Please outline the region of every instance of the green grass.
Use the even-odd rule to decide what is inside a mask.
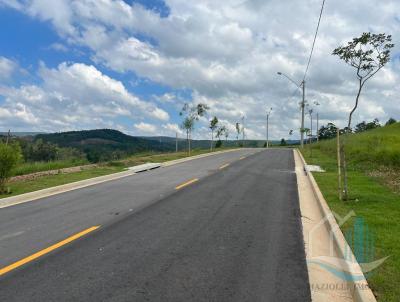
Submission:
[[[308,164],[320,165],[327,173],[314,173],[315,178],[331,209],[342,216],[353,210],[360,217],[364,218],[375,238],[375,245],[376,259],[388,256],[391,257],[368,278],[369,285],[377,297],[378,301],[391,302],[399,301],[400,293],[400,239],[400,195],[395,193],[392,189],[385,185],[381,179],[368,176],[368,172],[382,165],[389,166],[396,169],[400,166],[397,160],[400,152],[400,136],[399,129],[399,124],[357,135],[353,135],[347,138],[346,155],[350,158],[348,170],[350,201],[344,202],[338,199],[336,158],[334,150],[335,140],[323,142],[314,146],[312,156],[307,146],[302,152]],[[344,232],[350,224],[346,224],[341,228]],[[377,140],[381,142],[376,144]]]
[[[368,131],[358,134],[354,134],[344,138],[346,143],[346,156],[351,162],[364,165],[370,168],[374,168],[380,165],[391,167],[400,168],[400,123],[395,123],[395,124],[388,126]],[[325,153],[336,157],[336,140],[326,140],[319,143],[318,148]]]
[[[60,174],[40,177],[36,179],[23,181],[13,182],[8,185],[11,191],[11,194],[4,194],[0,195],[0,199],[2,198],[9,197],[21,194],[35,191],[56,186],[74,182],[87,179],[110,174],[120,172],[124,169],[122,167],[118,167],[104,166],[78,172],[66,174]]]
[[[62,169],[65,168],[89,164],[89,162],[85,160],[66,160],[64,161],[42,162],[35,162],[31,163],[27,162],[20,164],[16,167],[13,172],[13,176],[16,176],[28,174],[45,171]]]
[[[56,175],[42,176],[32,180],[18,181],[9,183],[7,186],[10,190],[11,194],[0,194],[0,199],[47,188],[87,179],[119,172],[128,167],[150,162],[163,162],[183,158],[188,156],[186,152],[179,152],[177,153],[146,153],[135,155],[123,160],[106,163],[83,171],[71,173],[61,173]],[[191,151],[191,156],[208,153],[210,152],[210,150],[204,149],[196,149]],[[58,167],[59,162],[49,163],[49,170],[69,167],[60,165]],[[229,148],[220,148],[214,151],[226,150]],[[38,166],[42,168],[44,167],[39,162]],[[27,168],[26,171],[32,171]]]

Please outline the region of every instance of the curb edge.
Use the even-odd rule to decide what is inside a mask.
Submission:
[[[327,219],[332,236],[334,240],[335,246],[337,250],[342,257],[345,257],[344,247],[348,247],[348,251],[350,251],[352,257],[355,259],[352,250],[349,246],[340,228],[335,219],[333,214],[330,209],[311,172],[306,172],[307,177],[313,189],[313,193],[316,198],[318,202],[319,207],[323,217],[327,217]],[[368,285],[368,283],[364,276],[364,279],[360,281],[353,281],[354,287],[353,295],[353,299],[358,302],[376,302],[376,299],[372,292],[370,288],[361,290],[357,284],[363,283]],[[306,162],[301,152],[297,149],[295,149],[299,156],[302,162],[304,168],[305,168]],[[358,262],[356,263],[358,273],[363,274],[360,266]]]

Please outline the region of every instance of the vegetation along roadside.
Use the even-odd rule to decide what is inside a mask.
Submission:
[[[326,172],[313,174],[323,194],[332,210],[342,216],[353,210],[357,216],[363,218],[374,238],[374,244],[375,260],[389,256],[385,263],[367,276],[369,284],[379,301],[396,302],[400,296],[400,251],[400,192],[399,188],[400,178],[400,123],[390,123],[386,127],[370,126],[369,130],[364,127],[366,123],[359,124],[355,134],[347,134],[346,156],[348,160],[349,200],[344,202],[338,198],[337,154],[335,138],[325,140],[306,146],[302,152],[308,164],[320,165]],[[344,234],[355,220],[351,220],[341,227]],[[335,137],[333,130],[331,137]],[[324,130],[324,135],[329,134]]]

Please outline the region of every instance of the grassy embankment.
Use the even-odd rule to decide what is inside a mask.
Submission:
[[[302,153],[308,164],[320,165],[327,172],[313,174],[331,209],[342,216],[353,210],[359,217],[363,217],[375,239],[375,259],[390,256],[383,265],[373,272],[368,278],[369,285],[377,297],[378,301],[391,302],[399,301],[400,293],[400,237],[400,123],[359,134],[354,134],[346,138],[346,156],[348,160],[348,172],[350,201],[344,202],[339,200],[338,195],[336,153],[336,140],[324,141],[314,145],[312,149],[312,156],[308,145]],[[350,227],[349,223],[342,227],[343,232]]]
[[[21,164],[16,167],[17,168],[13,170],[13,176],[17,176],[29,174],[39,172],[52,170],[56,170],[66,168],[84,165],[91,164],[86,160],[66,160],[64,161],[43,162],[23,163]]]
[[[0,199],[3,198],[30,192],[60,185],[91,178],[110,174],[120,172],[128,167],[145,163],[160,162],[160,163],[177,159],[183,158],[188,156],[186,152],[179,152],[177,153],[145,153],[132,156],[122,160],[99,164],[99,166],[78,172],[70,173],[60,173],[56,175],[45,176],[39,177],[33,180],[16,181],[8,184],[11,192],[10,194],[0,194]],[[22,164],[15,169],[13,175],[20,175],[43,171],[65,168],[82,164],[87,164],[84,162],[80,163],[74,162],[52,162],[46,163]],[[196,149],[191,151],[191,156],[193,156],[210,152],[210,150],[204,149]],[[217,151],[229,149],[222,148],[215,150]]]

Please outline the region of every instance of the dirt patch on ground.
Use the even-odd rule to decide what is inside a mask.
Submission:
[[[368,175],[379,179],[396,193],[400,194],[400,169],[397,169],[385,167],[381,167],[378,169],[368,173]]]
[[[79,166],[60,169],[55,170],[43,171],[29,174],[12,177],[10,180],[10,182],[24,181],[28,180],[32,180],[45,176],[61,174],[65,174],[83,171],[84,170],[92,169],[99,166],[96,164],[91,164],[89,165],[85,165]]]

